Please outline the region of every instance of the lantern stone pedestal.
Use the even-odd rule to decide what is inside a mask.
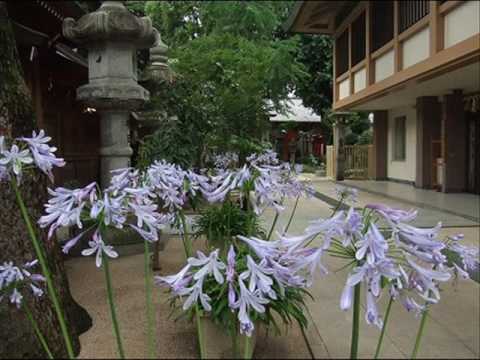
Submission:
[[[121,1],[104,1],[98,10],[83,16],[77,21],[71,18],[65,19],[63,23],[63,33],[65,37],[88,49],[89,77],[89,83],[77,88],[77,99],[86,105],[97,109],[101,116],[101,142],[100,155],[101,183],[102,187],[107,186],[111,177],[111,170],[130,166],[130,158],[133,152],[129,143],[129,117],[132,110],[136,109],[149,100],[149,92],[137,83],[137,65],[136,50],[150,48],[156,45],[160,36],[148,17],[138,18],[127,10]]]

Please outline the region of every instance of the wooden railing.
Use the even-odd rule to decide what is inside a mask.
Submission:
[[[345,171],[344,175],[346,178],[363,179],[368,179],[373,177],[374,166],[373,165],[373,145],[348,145],[344,146],[345,152]],[[327,146],[326,167],[327,177],[334,178],[335,174],[335,149],[333,145]]]

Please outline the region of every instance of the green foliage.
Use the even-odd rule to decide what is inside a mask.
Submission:
[[[232,237],[239,235],[244,235],[251,234],[255,236],[265,237],[265,232],[262,228],[258,217],[255,213],[243,210],[238,205],[231,201],[226,201],[219,206],[210,206],[203,210],[199,218],[195,224],[196,231],[194,237],[205,236],[209,245],[214,248],[227,249],[232,241]]]
[[[247,139],[252,143],[258,143],[270,128],[267,100],[271,101],[275,109],[282,109],[282,101],[301,78],[308,76],[303,67],[296,59],[298,38],[282,39],[278,36],[278,29],[288,13],[291,2],[200,2],[148,1],[145,7],[146,14],[151,16],[155,27],[159,30],[165,43],[170,47],[169,64],[176,77],[175,85],[167,86],[170,92],[166,92],[152,84],[146,86],[152,93],[153,105],[164,108],[169,115],[177,115],[181,124],[193,123],[193,134],[200,164],[211,146],[217,146],[220,153],[237,144],[244,149],[237,139]]]
[[[192,131],[187,129],[175,119],[165,119],[162,123],[161,129],[152,134],[145,137],[141,142],[136,167],[140,169],[145,169],[156,160],[164,159],[169,162],[177,164],[185,168],[191,168],[196,162],[196,149],[195,144],[191,137]]]
[[[363,131],[361,135],[358,138],[357,144],[364,145],[372,144],[373,142],[373,133],[372,129],[368,129],[364,131]]]

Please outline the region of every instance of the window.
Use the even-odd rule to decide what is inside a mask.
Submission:
[[[336,40],[336,75],[337,77],[347,71],[349,67],[349,63],[348,38],[348,30],[345,30],[341,36]]]
[[[372,45],[371,52],[374,52],[393,39],[394,28],[394,6],[393,1],[372,1],[371,5],[371,35]]]
[[[418,1],[399,1],[399,33],[404,31],[427,15],[429,14],[430,6],[429,1]]]
[[[352,49],[352,66],[354,66],[365,58],[366,46],[366,34],[365,11],[352,23],[352,45],[351,43]]]
[[[398,117],[394,119],[393,155],[393,160],[400,161],[404,161],[406,157],[406,117]]]

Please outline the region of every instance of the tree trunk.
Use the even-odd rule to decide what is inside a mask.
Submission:
[[[0,135],[6,136],[7,140],[23,135],[30,135],[35,126],[35,121],[31,96],[25,83],[13,33],[5,2],[0,1]],[[8,183],[2,182],[0,188],[0,262],[13,261],[18,265],[37,258],[15,199],[14,193]],[[0,358],[36,358],[45,357],[45,353],[36,338],[30,324],[22,311],[7,303],[5,299],[0,305]],[[61,253],[55,240],[47,241],[44,232],[37,228],[36,233],[43,242],[54,283],[65,312],[75,351],[79,353],[79,340],[76,325],[76,316],[79,308],[71,296]],[[49,297],[45,290],[45,295],[39,299],[24,295],[40,328],[46,339],[50,349],[55,357],[66,357],[67,353],[59,324]],[[47,200],[46,188],[47,184],[47,177],[37,171],[24,175],[20,188],[33,223],[43,214],[43,205]]]

